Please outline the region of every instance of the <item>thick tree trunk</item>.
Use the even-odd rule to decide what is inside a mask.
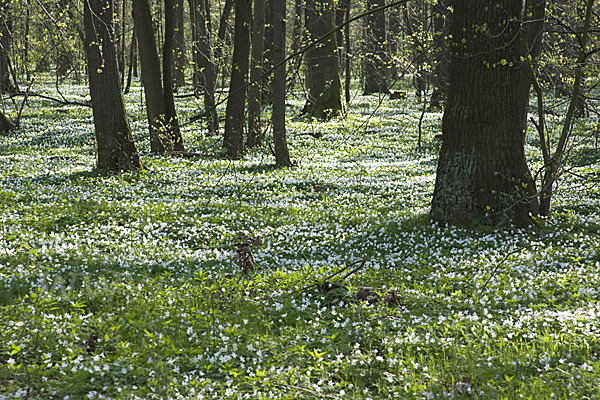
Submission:
[[[306,78],[309,99],[303,111],[316,118],[322,119],[345,114],[345,105],[343,99],[339,65],[338,48],[335,35],[331,35],[318,46],[311,47],[306,53],[307,74]],[[314,0],[307,0],[305,11],[305,25],[307,29],[308,41],[311,42],[323,36],[330,31],[335,28],[335,16],[333,0],[318,1]]]
[[[389,72],[386,51],[386,26],[385,12],[382,10],[372,14],[367,17],[366,42],[367,51],[365,55],[365,81],[364,94],[381,93],[389,93],[389,87],[388,78]],[[386,0],[367,0],[367,7],[369,10],[383,6]]]
[[[285,26],[286,13],[285,0],[273,0],[274,26],[274,32],[273,61],[276,65],[280,65],[274,70],[273,89],[273,116],[272,114],[274,146],[276,162],[278,166],[291,166],[286,136],[285,117],[286,72],[286,67],[284,62],[285,56],[286,29]]]
[[[187,61],[186,56],[186,51],[184,29],[184,25],[185,21],[184,16],[184,0],[175,0],[175,16],[174,49],[174,68],[173,73],[174,77],[175,89],[185,86],[185,69]]]
[[[450,90],[442,125],[443,141],[438,163],[436,182],[430,214],[435,220],[452,223],[464,223],[483,218],[489,218],[493,224],[508,222],[522,223],[528,221],[528,212],[537,213],[538,205],[535,195],[535,185],[525,159],[524,144],[525,135],[523,122],[527,111],[530,83],[528,73],[522,59],[527,57],[521,45],[522,26],[518,22],[522,15],[523,2],[519,0],[507,0],[500,3],[490,0],[471,0],[467,1],[455,1],[451,33]]]
[[[142,164],[139,158],[127,118],[121,88],[120,76],[117,64],[116,51],[114,43],[114,32],[108,31],[113,25],[113,0],[86,0],[84,7],[84,19],[89,81],[97,143],[97,168],[112,171],[119,171],[138,170],[142,168]]]
[[[211,45],[210,18],[210,13],[208,1],[202,0],[189,0],[192,22],[194,69],[194,80],[198,90],[203,94],[205,108],[208,128],[211,133],[216,133],[218,130],[218,118],[215,106],[215,92],[216,66],[213,60],[213,53]]]
[[[255,81],[248,89],[248,130],[247,147],[254,147],[262,143],[261,109],[261,93],[262,81],[257,80],[263,72],[262,66],[264,49],[265,6],[265,0],[254,0],[254,8],[252,30],[252,44],[251,61],[250,82]]]
[[[234,48],[229,93],[226,109],[226,115],[224,141],[224,146],[227,152],[227,156],[233,159],[237,159],[241,157],[243,150],[243,139],[244,115],[247,89],[246,86],[249,67],[250,33],[251,0],[236,0],[235,7]]]
[[[163,77],[163,93],[165,105],[165,115],[167,123],[169,127],[168,132],[169,132],[173,150],[180,151],[184,151],[183,140],[180,131],[177,115],[174,102],[173,59],[174,53],[173,49],[175,32],[175,0],[164,0],[165,10],[165,38],[163,46],[163,67],[162,71]]]

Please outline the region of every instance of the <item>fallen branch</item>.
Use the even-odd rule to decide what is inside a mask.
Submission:
[[[36,97],[56,102],[62,105],[73,105],[91,108],[92,107],[91,102],[84,102],[61,99],[46,95],[37,93],[29,92],[20,92],[14,93],[7,95],[11,98],[20,96],[29,97]]]

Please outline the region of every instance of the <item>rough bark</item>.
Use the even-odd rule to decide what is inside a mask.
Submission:
[[[109,30],[113,25],[113,0],[87,0],[84,5],[84,19],[89,82],[97,144],[97,168],[112,171],[140,170],[142,167],[126,115],[124,102],[121,90],[120,75],[117,64],[116,51],[114,43],[114,33]]]
[[[337,41],[335,35],[331,35],[321,43],[307,50],[306,54],[307,74],[306,78],[309,99],[303,110],[307,114],[319,119],[323,119],[338,115],[345,115],[345,105],[343,99],[340,73]],[[332,0],[317,1],[313,0],[307,0],[305,10],[305,23],[309,42],[316,40],[335,28],[335,14]]]
[[[250,81],[254,83],[248,88],[248,130],[247,147],[254,147],[261,144],[262,140],[261,111],[262,113],[261,102],[261,93],[262,81],[257,81],[263,72],[262,64],[263,60],[264,46],[265,10],[265,0],[254,0],[254,7],[252,27],[252,45],[251,60]]]
[[[273,61],[278,67],[274,70],[273,89],[273,113],[272,118],[273,128],[274,148],[276,161],[276,165],[281,166],[291,166],[286,136],[285,117],[286,72],[285,55],[285,42],[286,34],[285,21],[286,15],[285,0],[273,0],[274,24],[274,34]]]
[[[243,139],[244,115],[247,89],[246,85],[249,66],[250,40],[249,42],[250,32],[251,0],[236,0],[235,6],[234,47],[229,93],[226,109],[224,144],[228,158],[237,159],[241,157],[243,150]]]
[[[383,10],[371,14],[367,18],[366,37],[365,39],[367,51],[365,55],[365,81],[364,94],[381,93],[389,93],[389,87],[388,78],[389,72],[386,51],[385,47],[387,38],[385,13]],[[369,10],[383,6],[386,0],[367,0],[367,7]]]
[[[519,39],[522,34],[521,18],[523,4],[521,0],[507,0],[500,3],[490,0],[471,0],[467,1],[455,1],[451,32],[450,89],[442,124],[443,142],[438,162],[436,182],[430,213],[435,220],[452,223],[466,223],[479,219],[487,219],[496,224],[511,221],[518,224],[528,221],[528,212],[537,213],[538,205],[535,195],[535,185],[525,159],[524,144],[525,135],[523,122],[526,115],[529,95],[530,79],[521,57],[526,57]]]

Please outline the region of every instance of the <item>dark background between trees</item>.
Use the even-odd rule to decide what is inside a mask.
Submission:
[[[196,96],[204,105],[190,121],[201,120],[207,132],[222,136],[223,156],[239,160],[248,148],[263,146],[271,147],[277,166],[291,166],[285,130],[286,93],[301,92],[306,98],[301,118],[344,118],[351,103],[351,88],[360,93],[418,101],[424,110],[443,111],[440,155],[431,215],[436,220],[458,224],[485,217],[495,224],[529,224],[531,215],[549,215],[553,188],[562,173],[572,130],[582,116],[597,116],[599,5],[591,1],[533,0],[481,1],[419,0],[388,2],[377,0],[296,0],[290,3],[277,0],[136,0],[32,1],[0,0],[0,88],[4,101],[4,112],[0,114],[0,130],[18,129],[20,113],[30,97],[40,96],[42,77],[52,76],[57,88],[64,82],[89,83],[90,100],[79,104],[93,108],[97,143],[97,168],[115,171],[144,169],[132,136],[122,95],[137,77],[142,81],[152,153],[168,156],[199,156],[187,150],[179,128],[188,122],[179,117],[174,100],[176,96]],[[530,171],[525,155],[525,133],[528,123],[536,127],[544,160],[543,171]],[[546,116],[559,113],[559,132],[549,132]],[[264,132],[271,126],[273,145],[267,142]],[[53,99],[60,105],[74,101],[62,97]],[[399,89],[409,81],[414,93]]]

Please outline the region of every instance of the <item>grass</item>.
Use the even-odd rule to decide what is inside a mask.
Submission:
[[[434,184],[441,113],[425,113],[423,149],[416,148],[419,107],[408,101],[385,101],[379,106],[377,97],[357,96],[347,119],[323,123],[297,119],[302,100],[290,100],[288,130],[291,154],[298,166],[279,170],[267,149],[256,149],[235,163],[220,157],[220,138],[208,135],[199,124],[186,126],[183,133],[189,150],[215,155],[196,160],[151,157],[138,87],[126,98],[131,122],[148,171],[138,174],[106,175],[94,172],[94,141],[91,111],[76,107],[62,107],[59,113],[50,102],[30,98],[19,130],[0,135],[0,370],[0,399],[27,398],[52,399],[108,398],[117,399],[188,398],[242,399],[404,399],[471,398],[494,399],[600,398],[600,281],[598,153],[589,139],[573,150],[572,174],[566,174],[557,190],[553,216],[528,229],[498,230],[461,228],[432,224],[427,216]],[[261,239],[252,249],[257,268],[253,274],[243,276],[234,256],[239,230]],[[529,134],[526,149],[534,171],[541,163],[534,132]],[[364,286],[375,288],[381,298],[393,295],[394,302],[356,300]],[[201,106],[188,98],[177,105],[182,115],[191,115]],[[87,91],[83,86],[62,87],[61,92],[79,98]],[[342,281],[343,274],[362,263],[363,267]],[[333,291],[320,286],[332,274]],[[321,140],[304,133],[323,132]],[[586,128],[575,134],[584,139]]]

